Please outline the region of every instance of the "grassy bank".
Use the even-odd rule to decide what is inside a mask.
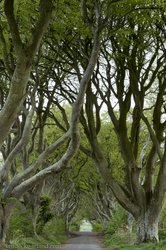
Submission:
[[[159,243],[144,244],[136,245],[122,245],[114,244],[114,246],[110,246],[112,249],[113,247],[118,249],[121,250],[121,249],[126,250],[165,250],[166,248],[166,241],[163,241]]]
[[[111,248],[109,249],[130,250],[166,250],[166,242],[165,237],[158,243],[149,243],[137,245],[136,246],[135,241],[136,236],[133,232],[133,234],[129,236],[128,232],[126,232],[122,230],[119,230],[111,236],[107,235],[104,240],[104,246]]]
[[[1,249],[3,250],[8,249],[17,249],[21,250],[26,249],[30,249],[34,250],[37,249],[41,250],[50,248],[61,244],[55,237],[53,240],[48,240],[43,237],[39,236],[41,237],[35,238],[37,237],[29,237],[25,238],[25,237],[20,238],[16,238],[16,239],[10,242],[10,244],[1,245]]]
[[[52,220],[45,224],[43,228],[41,233],[37,236],[34,236],[33,232],[30,230],[27,231],[22,229],[12,230],[13,233],[10,236],[10,244],[2,245],[1,243],[1,248],[2,250],[9,249],[20,249],[18,250],[27,249],[37,249],[41,250],[50,248],[54,248],[56,246],[61,245],[64,241],[68,239],[68,233],[67,233],[64,221],[61,219],[52,219]]]

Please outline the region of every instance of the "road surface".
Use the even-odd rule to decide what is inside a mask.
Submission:
[[[80,233],[75,233],[71,236],[74,236],[66,242],[67,243],[63,245],[58,248],[55,249],[59,250],[103,250],[105,249],[100,246],[100,242],[97,236],[98,236],[98,234],[91,232],[78,232]]]

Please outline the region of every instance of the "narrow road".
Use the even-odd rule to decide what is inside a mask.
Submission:
[[[66,244],[65,244],[58,249],[61,250],[102,250],[105,248],[100,248],[102,247],[98,244],[100,243],[98,238],[98,234],[91,232],[80,232],[78,233],[74,233],[73,237],[66,242]]]

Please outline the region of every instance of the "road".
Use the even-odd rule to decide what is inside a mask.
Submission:
[[[63,245],[58,248],[55,249],[59,250],[104,250],[104,248],[101,248],[99,239],[98,238],[98,234],[91,232],[81,232],[77,233],[74,233],[72,238],[67,241],[66,244]]]

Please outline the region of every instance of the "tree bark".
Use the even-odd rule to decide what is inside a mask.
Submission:
[[[11,79],[11,85],[7,99],[0,113],[0,147],[1,147],[10,130],[10,129],[22,107],[25,98],[27,85],[30,75],[32,62],[35,55],[38,51],[42,39],[46,31],[49,24],[51,18],[52,8],[52,1],[48,1],[40,0],[40,14],[39,19],[32,37],[30,44],[23,44],[21,40],[17,23],[15,19],[14,10],[14,1],[6,0],[4,7],[7,20],[9,25],[12,38],[15,50],[16,58],[16,66],[13,75]]]
[[[31,189],[37,184],[44,180],[47,176],[52,174],[52,173],[61,171],[61,169],[66,168],[71,160],[77,152],[80,144],[79,121],[80,114],[84,100],[84,96],[87,89],[88,84],[93,73],[96,63],[100,47],[100,33],[97,27],[94,33],[94,43],[88,65],[86,69],[80,82],[79,92],[76,99],[75,103],[73,104],[70,127],[67,133],[63,137],[63,141],[70,136],[70,141],[67,149],[64,153],[60,160],[46,168],[41,170],[35,174],[29,177],[28,174],[32,174],[35,169],[34,166],[31,166],[22,172],[15,176],[8,186],[4,192],[4,196],[8,198],[9,197],[14,197],[18,199],[26,192]],[[54,143],[39,156],[37,160],[37,165],[41,166],[50,153],[54,151],[57,145],[57,144],[61,143],[61,140]],[[7,224],[5,226],[7,232],[8,225],[10,217],[6,220]],[[6,241],[6,237],[4,234],[3,240]],[[45,155],[46,153],[46,157],[41,157]]]
[[[158,223],[159,215],[162,205],[163,204],[158,203],[156,204],[157,199],[152,200],[152,196],[149,202],[144,188],[139,181],[139,168],[135,168],[135,163],[133,159],[130,160],[130,153],[128,158],[126,157],[126,165],[128,159],[128,164],[130,164],[129,168],[131,169],[131,185],[132,189],[128,189],[120,184],[116,181],[114,179],[108,168],[109,163],[107,161],[103,153],[95,132],[95,127],[93,118],[92,107],[90,111],[90,108],[87,113],[88,118],[89,118],[88,122],[90,123],[89,130],[93,129],[90,139],[87,135],[92,149],[92,156],[97,168],[100,172],[105,181],[106,184],[110,187],[116,198],[123,208],[132,214],[136,221],[137,225],[137,239],[136,239],[138,243],[145,242],[159,242],[158,231]],[[124,153],[128,156],[127,152],[128,148],[125,148],[126,152]]]
[[[1,221],[0,230],[0,236],[3,243],[7,242],[8,238],[8,233],[9,223],[12,212],[13,209],[15,205],[12,203],[10,204],[5,204],[1,205],[1,214],[0,223]]]
[[[136,239],[137,243],[146,242],[157,242],[159,241],[158,230],[159,215],[153,214],[149,211],[144,212],[146,213],[141,214],[137,220],[137,237]]]

